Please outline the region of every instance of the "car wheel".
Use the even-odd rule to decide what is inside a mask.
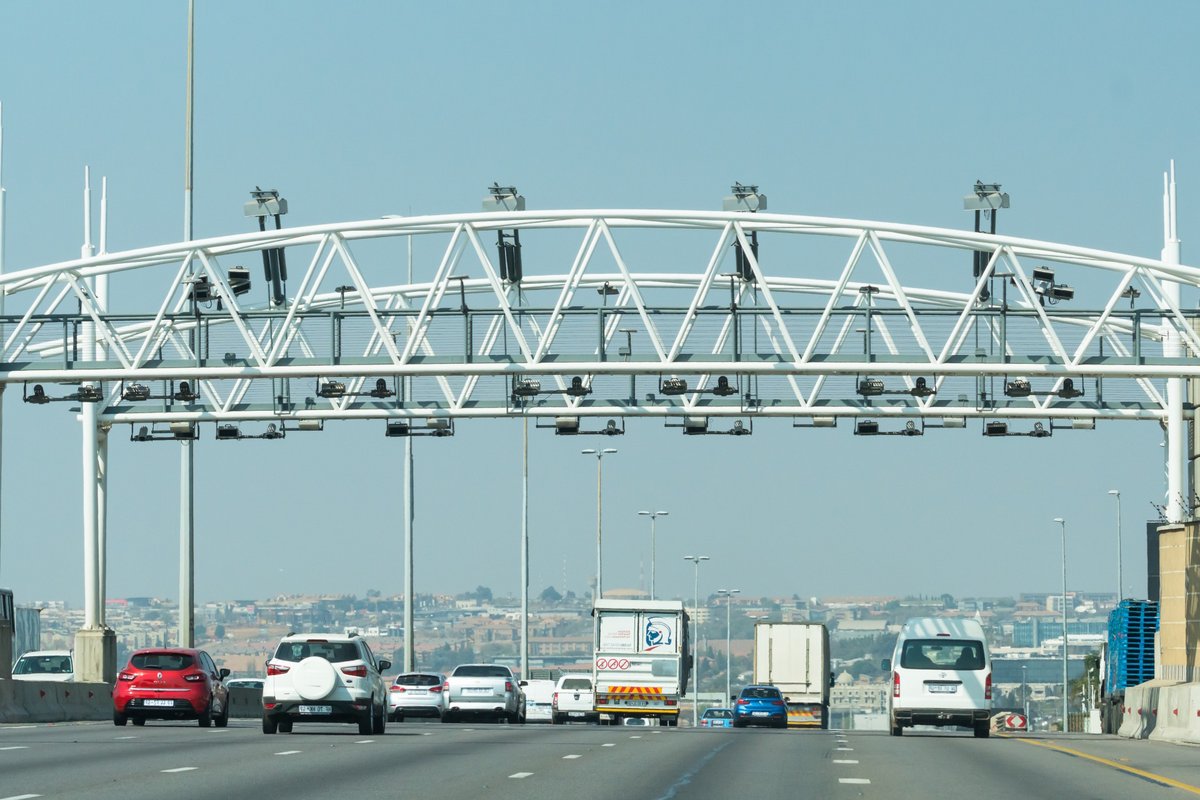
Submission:
[[[133,718],[132,721],[134,725],[140,727],[145,725],[146,720],[143,718]]]
[[[114,711],[113,717],[113,721],[114,725],[122,727],[126,725],[127,721],[127,717],[119,712]]]
[[[372,729],[371,733],[374,735],[382,735],[385,733],[387,720],[387,711],[385,706],[381,706],[378,713],[373,720]]]
[[[228,703],[228,697],[224,706],[223,705],[222,713],[215,721],[216,727],[223,728],[227,727],[230,717],[230,709]]]
[[[989,738],[990,734],[990,726],[989,721],[985,720],[980,722],[976,722],[974,726],[974,738]]]
[[[264,714],[262,718],[262,730],[264,734],[275,734],[280,724],[273,718],[267,714]]]
[[[733,727],[735,728],[739,728],[744,727],[744,723],[742,721],[738,720],[734,720],[733,723]]]
[[[903,733],[903,727],[897,724],[893,724],[890,730],[891,736],[901,736]]]
[[[371,735],[374,725],[374,715],[373,710],[370,710],[358,719],[358,730],[360,735]]]
[[[561,717],[557,714],[552,714],[551,721],[551,725],[557,725],[562,724]]]
[[[197,719],[199,727],[204,728],[210,727],[212,723],[211,704],[211,699],[210,704],[205,708],[204,712],[199,715]]]

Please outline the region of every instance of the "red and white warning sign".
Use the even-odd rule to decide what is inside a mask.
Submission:
[[[1016,713],[1007,714],[1004,720],[1004,725],[1007,730],[1016,730],[1023,731],[1027,729],[1027,721],[1024,715]]]

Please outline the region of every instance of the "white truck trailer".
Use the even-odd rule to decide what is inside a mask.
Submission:
[[[690,672],[690,652],[687,615],[681,601],[616,600],[598,599],[595,605],[593,673],[596,711],[601,724],[620,724],[627,718],[648,718],[670,727],[678,723],[680,698],[685,696]]]
[[[754,666],[753,673],[754,683],[772,685],[780,689],[786,699],[789,727],[828,727],[831,678],[828,631],[824,624],[817,623],[795,622],[788,623],[760,622],[755,627]]]

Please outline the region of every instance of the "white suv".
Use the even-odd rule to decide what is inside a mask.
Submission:
[[[377,660],[362,637],[355,635],[309,633],[288,635],[282,639],[267,664],[262,694],[263,710],[262,726],[264,734],[291,733],[294,721],[331,722],[356,722],[362,735],[384,734],[388,713],[388,690],[380,673],[392,666],[388,660]]]

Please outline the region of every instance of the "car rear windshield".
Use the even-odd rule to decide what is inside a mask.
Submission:
[[[950,670],[982,670],[985,666],[983,643],[979,641],[951,639],[918,639],[905,641],[900,662],[901,667],[909,669]]]
[[[13,674],[23,675],[32,674],[66,674],[72,672],[71,660],[69,656],[23,656],[13,668]]]
[[[442,681],[438,675],[424,674],[404,674],[396,677],[394,682],[396,685],[413,686],[438,686]]]
[[[568,690],[586,690],[590,691],[592,688],[591,680],[588,678],[563,678],[562,688]]]
[[[132,655],[131,664],[136,668],[142,670],[181,670],[193,667],[195,660],[190,654],[151,652]]]
[[[729,719],[733,717],[731,709],[710,709],[705,711],[704,718],[713,719]]]
[[[781,694],[778,689],[770,687],[750,687],[743,689],[741,696],[745,698],[777,699],[781,699]]]
[[[511,674],[507,667],[488,665],[464,665],[456,668],[453,674],[457,677],[487,677],[512,678]]]
[[[276,659],[287,661],[298,662],[309,657],[317,657],[333,663],[361,660],[361,656],[354,642],[302,641],[285,641],[280,643],[275,654]]]

